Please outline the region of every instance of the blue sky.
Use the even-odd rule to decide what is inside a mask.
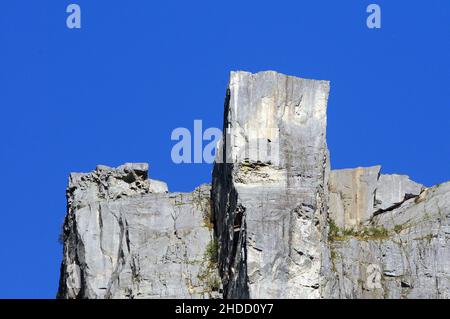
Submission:
[[[169,153],[174,143],[170,139],[171,131],[178,126],[193,129],[194,119],[202,119],[204,127],[221,127],[224,96],[230,70],[262,71],[273,70],[301,77],[331,80],[332,88],[329,103],[328,138],[333,168],[340,168],[381,164],[386,172],[408,174],[416,181],[431,185],[450,180],[450,88],[450,2],[446,0],[410,1],[340,1],[332,0],[298,1],[161,1],[49,0],[33,1],[2,1],[0,8],[0,218],[0,298],[54,298],[57,289],[62,248],[57,240],[65,213],[65,190],[69,171],[91,171],[98,164],[116,166],[125,162],[150,162],[150,177],[168,181],[171,191],[191,191],[197,184],[210,181],[211,165],[174,165]],[[370,31],[366,26],[366,6],[376,2],[382,7],[382,29]],[[71,3],[80,4],[82,12],[82,30],[69,30],[66,26],[66,6]]]

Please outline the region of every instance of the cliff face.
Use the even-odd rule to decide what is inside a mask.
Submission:
[[[68,202],[68,211],[64,226],[64,253],[58,297],[63,298],[196,298],[216,296],[220,285],[214,258],[215,247],[209,218],[210,214],[210,189],[208,185],[201,186],[191,193],[168,193],[165,183],[147,179],[148,169],[147,164],[127,164],[116,169],[99,166],[94,172],[87,174],[71,174],[67,194]]]
[[[330,161],[326,144],[326,111],[330,83],[286,76],[275,72],[248,73],[232,71],[225,103],[224,135],[218,147],[211,187],[204,184],[191,193],[168,193],[165,183],[148,179],[148,166],[144,164],[126,164],[116,168],[100,166],[93,172],[85,174],[71,174],[67,193],[68,210],[64,226],[64,252],[58,297],[63,298],[413,298],[450,298],[450,183],[428,188],[412,181],[406,176],[381,174],[380,167],[330,171]]]
[[[230,81],[225,115],[224,138],[219,154],[223,160],[215,165],[213,176],[212,198],[214,205],[214,218],[220,246],[219,257],[225,297],[230,298],[316,298],[320,297],[319,284],[321,261],[321,249],[323,241],[321,230],[326,218],[326,177],[328,172],[326,138],[326,111],[329,88],[328,82],[307,80],[286,76],[272,72],[253,74],[242,72],[232,72]],[[268,145],[263,152],[252,151],[264,142]]]
[[[409,180],[406,176],[392,175],[373,175],[374,170],[379,172],[379,168],[371,168],[333,172],[331,180],[337,177],[348,182],[343,175],[356,177],[350,189],[346,183],[339,184],[331,190],[341,194],[336,201],[330,201],[330,214],[336,219],[331,219],[328,244],[331,254],[331,267],[334,275],[327,278],[325,297],[336,298],[450,298],[450,183],[445,184],[428,189]],[[359,223],[354,223],[360,211],[370,213]],[[347,206],[342,198],[349,200]],[[362,194],[358,198],[355,194]]]

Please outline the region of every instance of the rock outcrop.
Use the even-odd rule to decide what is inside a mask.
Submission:
[[[329,200],[328,205],[330,213],[330,218],[335,222],[337,226],[344,228],[358,228],[371,220],[373,216],[398,207],[405,201],[420,194],[425,187],[410,180],[408,176],[400,175],[389,175],[381,174],[381,166],[374,166],[376,167],[336,170],[331,171],[329,183]]]
[[[212,177],[212,185],[202,185],[191,193],[169,193],[166,183],[148,179],[148,164],[126,164],[116,168],[101,166],[88,174],[71,174],[67,194],[68,209],[63,232],[64,251],[58,297],[65,298],[450,298],[450,183],[428,188],[411,180],[407,176],[382,174],[380,166],[330,171],[330,159],[326,141],[326,119],[329,82],[296,78],[269,71],[253,74],[246,72],[232,72],[226,96],[223,137],[218,146]]]
[[[272,72],[253,74],[242,72],[232,72],[225,107],[224,140],[221,144],[213,174],[212,199],[214,206],[214,218],[219,244],[219,267],[224,287],[224,297],[230,298],[320,298],[319,286],[321,262],[322,230],[326,216],[326,179],[329,168],[326,141],[326,111],[329,88],[329,82],[299,79]],[[267,145],[261,153],[261,144]],[[259,151],[254,151],[256,144]]]
[[[147,179],[148,169],[147,164],[127,164],[116,168],[98,166],[95,171],[87,174],[71,174],[67,193],[68,211],[64,225],[64,253],[58,297],[63,298],[208,298],[217,296],[220,284],[217,274],[214,239],[210,222],[210,185],[201,186],[191,193],[168,193],[165,183]]]
[[[424,190],[418,195],[405,196],[404,202],[390,207],[382,212],[378,211],[365,226],[358,229],[342,229],[332,224],[330,230],[329,243],[332,268],[334,276],[327,278],[328,284],[327,294],[323,297],[334,298],[450,298],[450,182],[442,185]],[[413,190],[417,190],[417,185],[412,184]],[[399,191],[398,187],[392,191]]]

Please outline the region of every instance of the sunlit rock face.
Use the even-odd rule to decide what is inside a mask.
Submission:
[[[128,163],[116,168],[98,166],[92,173],[71,173],[67,192],[67,212],[62,237],[64,248],[58,297],[63,298],[450,298],[450,183],[428,188],[403,175],[384,174],[380,166],[331,170],[326,141],[326,120],[329,82],[303,79],[268,71],[254,74],[246,72],[232,72],[226,94],[222,141],[218,144],[211,185],[202,185],[191,193],[169,193],[166,183],[148,178],[148,164]]]
[[[333,275],[327,278],[327,293],[324,297],[333,298],[450,298],[450,182],[427,189],[423,188],[419,195],[405,196],[403,203],[390,206],[386,211],[378,211],[365,226],[361,226],[358,231],[352,231],[334,228],[329,239],[329,243]],[[397,194],[406,188],[402,187],[392,190]],[[417,190],[417,185],[412,184],[413,190]]]
[[[398,207],[407,200],[420,194],[425,187],[410,180],[408,176],[400,175],[387,175],[381,174],[381,166],[374,166],[376,167],[336,170],[331,171],[329,183],[329,200],[328,204],[329,208],[330,216],[335,222],[337,226],[345,228],[358,228],[371,220],[374,215],[381,214],[386,211]]]
[[[214,248],[212,229],[209,219],[210,215],[210,187],[205,184],[191,193],[168,193],[165,183],[147,179],[148,164],[127,164],[117,168],[100,166],[93,172],[86,174],[71,174],[68,190],[68,212],[64,226],[64,252],[58,297],[63,298],[204,298],[217,297],[220,284],[216,269],[215,263],[208,254],[208,249]]]
[[[326,203],[328,163],[326,140],[326,112],[329,89],[329,82],[300,79],[272,72],[263,72],[255,74],[244,72],[232,72],[230,79],[225,107],[224,138],[218,153],[218,159],[214,168],[212,195],[215,224],[220,246],[219,257],[219,269],[222,276],[225,298],[320,298],[321,248],[323,244],[322,231],[326,217]]]

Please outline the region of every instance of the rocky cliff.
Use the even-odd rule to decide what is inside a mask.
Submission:
[[[58,297],[63,298],[197,298],[216,297],[220,286],[216,264],[216,247],[210,222],[210,187],[206,185],[201,186],[191,193],[168,193],[166,183],[147,179],[148,171],[148,164],[126,164],[117,168],[100,166],[93,172],[86,174],[71,174],[67,191],[68,209],[63,232],[64,252]]]
[[[191,193],[169,193],[165,183],[148,179],[148,166],[144,164],[126,164],[116,168],[101,166],[88,174],[71,174],[67,191],[67,212],[63,232],[64,250],[58,298],[450,298],[450,183],[428,188],[411,180],[406,176],[381,174],[381,166],[331,171],[329,154],[326,143],[326,120],[329,83],[286,76],[275,72],[232,72],[226,96],[223,137],[218,146],[211,185],[202,185]]]
[[[325,277],[326,297],[337,298],[450,298],[450,183],[428,188],[410,181],[407,176],[393,175],[379,175],[380,167],[331,172],[330,193],[329,210],[330,214],[328,243],[332,276]]]
[[[219,267],[224,287],[224,297],[231,298],[259,297],[290,298],[320,298],[319,284],[321,263],[322,231],[326,218],[326,180],[329,168],[326,141],[326,111],[329,88],[329,82],[307,80],[286,76],[272,72],[253,74],[242,72],[232,72],[227,95],[224,129],[225,133],[219,154],[223,158],[215,166],[213,174],[212,195],[214,218],[219,244]],[[265,148],[259,147],[266,144]]]

